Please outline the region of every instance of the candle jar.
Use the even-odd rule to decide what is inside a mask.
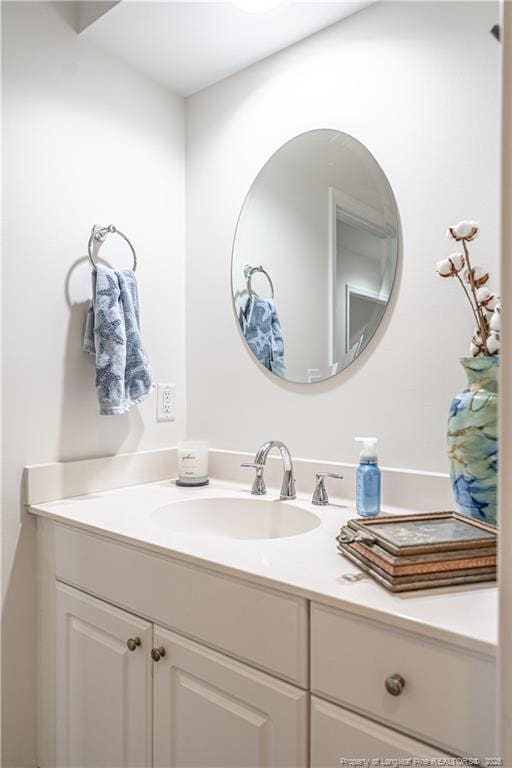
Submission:
[[[208,443],[205,441],[185,441],[179,443],[177,447],[178,471],[178,477],[176,484],[180,486],[199,486],[208,484]]]

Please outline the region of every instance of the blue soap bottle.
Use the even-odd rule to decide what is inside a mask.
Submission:
[[[355,440],[363,443],[363,449],[360,454],[360,464],[357,470],[356,479],[356,507],[358,514],[364,517],[373,517],[379,515],[381,503],[381,473],[378,465],[377,442],[377,438],[373,437],[356,437]]]

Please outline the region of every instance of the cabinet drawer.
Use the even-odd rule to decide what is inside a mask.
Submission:
[[[422,636],[390,628],[386,625],[312,603],[311,611],[311,678],[312,692],[341,703],[457,754],[482,757],[494,755],[495,709],[495,665],[493,659],[466,651],[458,647],[426,639]],[[385,682],[388,676],[400,674],[405,682],[402,694],[395,696],[387,692]]]
[[[305,600],[183,563],[65,526],[55,525],[55,565],[57,578],[81,588],[144,617],[195,638],[304,687],[308,687],[308,614]]]
[[[405,761],[411,758],[424,758],[434,765],[434,760],[448,755],[424,744],[331,703],[312,697],[311,702],[311,768],[332,768],[339,765],[369,765],[367,761],[376,760],[379,765],[383,759]]]

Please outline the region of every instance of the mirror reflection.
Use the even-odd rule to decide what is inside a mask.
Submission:
[[[399,221],[397,207],[389,182],[375,159],[365,146],[351,136],[336,130],[320,129],[299,135],[280,148],[264,166],[254,181],[241,210],[234,241],[232,265],[232,285],[234,306],[242,337],[258,362],[279,377],[295,382],[310,383],[336,375],[356,359],[370,342],[385,313],[391,297],[398,259]]]

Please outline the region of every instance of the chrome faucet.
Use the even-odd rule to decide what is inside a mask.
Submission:
[[[280,441],[268,441],[261,446],[257,452],[253,463],[243,464],[240,466],[254,468],[256,471],[256,475],[251,492],[254,495],[263,495],[267,493],[263,474],[268,454],[273,448],[277,448],[280,452],[283,464],[283,478],[280,496],[280,500],[291,500],[296,498],[295,483],[293,472],[293,464],[291,455],[286,445]]]

